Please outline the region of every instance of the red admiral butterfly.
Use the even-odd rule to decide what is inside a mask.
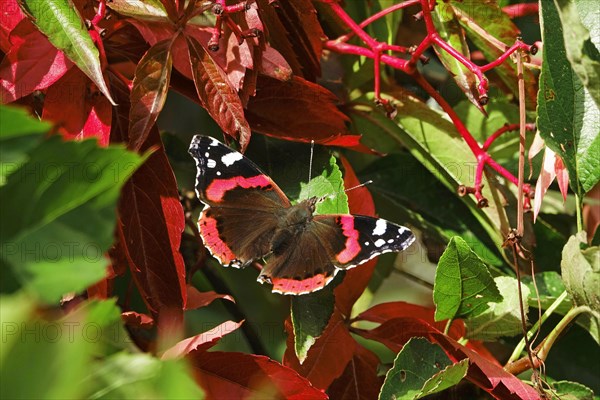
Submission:
[[[313,215],[318,199],[313,197],[292,205],[281,189],[248,158],[211,137],[196,135],[192,140],[189,151],[197,163],[196,194],[206,206],[201,213],[198,223],[199,231],[205,246],[223,266],[244,267],[258,259],[265,258],[266,262],[258,278],[259,282],[272,284],[274,293],[299,295],[309,293],[323,288],[331,281],[338,271],[352,268],[386,252],[402,251],[412,244],[415,238],[409,229],[382,219],[357,215]]]

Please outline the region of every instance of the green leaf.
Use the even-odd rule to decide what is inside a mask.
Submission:
[[[562,26],[558,11],[553,2],[545,1],[540,3],[541,10],[542,36],[544,43],[543,61],[538,96],[538,116],[537,125],[541,135],[547,145],[561,157],[568,169],[571,187],[580,198],[600,180],[600,139],[598,121],[600,117],[600,110],[594,101],[590,92],[582,83],[567,58]]]
[[[0,153],[0,186],[5,184],[7,176],[19,168],[19,166],[27,160],[27,153],[33,148],[39,144],[43,137],[42,135],[50,130],[51,125],[30,116],[28,112],[23,108],[0,105],[0,120],[2,125],[0,131],[0,145],[3,149]]]
[[[461,237],[453,237],[441,257],[437,267],[435,279],[433,297],[436,308],[435,321],[450,319],[477,316],[489,308],[488,303],[502,301],[502,297],[486,266]]]
[[[568,58],[574,71],[579,77],[584,86],[589,90],[597,107],[600,107],[600,53],[597,48],[600,44],[600,15],[598,7],[594,2],[578,0],[574,1],[556,0],[555,2],[562,25],[567,58]]]
[[[430,342],[423,338],[416,337],[409,340],[398,354],[391,369],[387,372],[386,377],[379,396],[380,400],[396,399],[401,400],[418,399],[428,395],[442,391],[459,383],[466,374],[469,364],[468,358],[454,365],[439,345]]]
[[[68,0],[49,0],[45,1],[31,0],[19,0],[21,7],[26,14],[30,15],[34,23],[42,33],[47,36],[49,40],[55,47],[64,52],[67,57],[76,64],[79,69],[87,75],[112,104],[116,105],[110,94],[109,90],[104,79],[98,51],[75,6]]]
[[[117,0],[113,0],[107,3],[107,6],[120,14],[142,20],[153,21],[162,21],[166,22],[168,19],[168,15],[164,6],[160,0],[147,0],[139,1]]]
[[[43,320],[34,310],[36,306],[29,297],[21,293],[19,295],[1,298],[2,310],[0,317],[6,340],[3,344],[0,377],[3,383],[0,388],[1,398],[31,398],[42,399],[73,398],[86,398],[92,383],[89,379],[90,366],[96,356],[103,354],[103,336],[113,334],[112,324],[116,323],[122,326],[119,309],[114,300],[85,302],[73,312],[58,320]],[[5,306],[10,306],[10,312],[5,313]]]
[[[454,1],[449,3],[453,7],[454,12],[460,23],[466,30],[468,37],[483,54],[488,62],[495,61],[505,52],[506,48],[512,46],[520,35],[519,30],[507,14],[503,12],[496,2],[484,2],[477,0],[465,0],[460,2]],[[494,69],[502,81],[509,89],[515,97],[518,96],[518,84],[516,64],[510,60],[506,61]],[[526,103],[529,109],[535,107],[536,87],[536,77],[526,68],[523,72],[526,91]]]
[[[594,400],[594,392],[589,388],[581,384],[576,382],[566,381],[558,381],[552,383],[552,387],[555,391],[555,395],[561,400]]]
[[[330,156],[329,164],[322,174],[311,179],[307,184],[301,183],[301,189],[298,200],[301,201],[313,197],[321,198],[321,196],[326,198],[316,205],[316,214],[349,214],[348,199],[344,189],[344,183],[341,171],[334,156]]]
[[[301,365],[306,358],[309,350],[323,332],[334,310],[334,299],[332,286],[329,285],[324,288],[316,292],[301,296],[293,297],[291,303],[291,316],[294,332],[294,336],[295,352]]]
[[[469,61],[471,57],[469,48],[467,44],[464,31],[457,20],[450,3],[439,3],[432,14],[434,24],[441,38]],[[466,66],[450,54],[445,50],[434,44],[433,47],[440,60],[444,66],[451,74],[459,87],[465,94],[471,103],[476,106],[479,110],[485,113],[479,101],[478,80],[474,73],[469,70]]]
[[[546,272],[536,273],[533,278],[531,276],[526,276],[522,278],[522,283],[526,285],[530,291],[530,295],[528,299],[529,306],[537,308],[546,309],[560,296],[565,289],[565,286],[561,277],[556,271],[544,271]],[[570,299],[564,301],[556,310],[556,312],[564,315],[571,309],[572,305]],[[539,296],[539,305],[538,302],[538,296],[536,296],[536,289],[533,283],[534,278]]]
[[[65,293],[81,291],[103,277],[108,260],[104,255],[112,244],[116,215],[115,208],[121,186],[141,163],[143,158],[120,147],[99,148],[95,140],[65,142],[57,135],[42,143],[29,154],[29,160],[8,177],[7,184],[0,188],[0,196],[3,200],[3,217],[0,222],[0,235],[2,239],[2,262],[10,266],[25,286],[45,302],[54,303]]]
[[[310,348],[322,334],[334,310],[334,302],[333,285],[331,284],[318,291],[300,296],[294,296],[291,301],[291,316],[294,332],[295,351],[299,361],[303,363]],[[321,197],[335,194],[335,196],[318,203],[316,213],[321,214],[329,214],[338,213],[345,214],[349,213],[347,194],[344,191],[342,174],[337,164],[335,157],[331,156],[329,160],[329,164],[322,174],[313,178],[306,184],[302,183],[299,197],[299,201],[313,197]]]
[[[204,397],[202,391],[191,377],[189,370],[183,360],[172,360],[162,361],[147,354],[129,354],[121,352],[114,355],[101,362],[97,362],[89,381],[94,382],[95,389],[89,394],[89,399],[157,399],[161,398],[170,399],[200,399]]]
[[[600,312],[600,247],[596,246],[586,247],[586,232],[582,231],[577,234],[570,237],[563,250],[561,265],[562,276],[567,290],[576,305],[586,305],[596,312]]]
[[[466,333],[466,337],[470,339],[489,341],[493,341],[500,337],[506,336],[510,337],[522,333],[522,328],[521,315],[519,305],[518,282],[515,278],[509,277],[496,277],[494,280],[503,298],[502,302],[495,303],[491,302],[487,304],[489,308],[479,315],[474,316],[470,316],[465,319]],[[523,304],[525,315],[528,313],[528,304],[526,301],[530,294],[529,288],[521,283],[521,288],[524,301]]]

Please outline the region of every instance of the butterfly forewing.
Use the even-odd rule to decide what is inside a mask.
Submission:
[[[223,265],[242,266],[267,254],[270,250],[270,240],[285,209],[290,206],[289,201],[277,185],[250,160],[238,152],[209,137],[196,135],[192,141],[190,151],[196,162],[198,170],[196,182],[196,192],[200,200],[208,206],[203,210],[198,223],[200,234],[206,247]]]

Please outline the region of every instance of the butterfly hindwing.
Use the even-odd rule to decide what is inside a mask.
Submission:
[[[198,170],[195,189],[199,199],[208,206],[202,212],[198,223],[200,234],[206,247],[223,265],[240,267],[270,252],[270,240],[285,209],[290,206],[289,201],[277,185],[250,160],[238,152],[210,137],[197,135],[193,139],[189,150],[196,162]]]
[[[290,248],[285,245],[282,251],[271,253],[258,281],[272,283],[274,292],[286,294],[304,294],[318,290],[327,285],[339,270],[353,268],[383,253],[401,251],[407,248],[414,240],[414,236],[409,229],[382,219],[357,215],[316,215],[307,225],[305,229],[289,237]]]

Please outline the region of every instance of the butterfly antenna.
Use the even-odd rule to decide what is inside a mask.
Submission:
[[[359,184],[347,189],[344,189],[343,192],[346,193],[352,190],[368,185],[373,183],[372,179],[367,181]],[[333,199],[341,193],[341,190],[337,192],[329,195],[322,196],[318,201],[322,201],[329,198],[329,199]]]
[[[361,183],[350,188],[344,190],[346,193],[352,190],[368,185],[373,183],[373,181],[372,180],[368,180],[367,182]]]
[[[314,140],[311,140],[310,161],[309,159],[309,171],[308,180],[310,183],[310,181],[312,177],[312,167],[314,151]]]

